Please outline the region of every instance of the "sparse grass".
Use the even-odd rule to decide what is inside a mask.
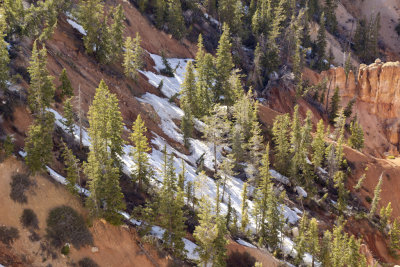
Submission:
[[[84,257],[86,258],[82,258],[78,263],[78,266],[81,267],[99,267],[99,265],[94,261],[90,258],[88,257]]]
[[[37,216],[33,210],[31,209],[24,209],[24,210],[20,218],[20,221],[23,226],[23,227],[28,228],[34,229],[38,229],[38,220]]]
[[[33,183],[32,182],[29,178],[28,174],[21,173],[17,173],[12,176],[12,180],[10,184],[11,187],[10,198],[15,201],[19,203],[27,203],[27,197],[25,193],[30,187]]]
[[[85,223],[84,218],[77,212],[69,206],[61,206],[55,208],[51,210],[47,219],[47,236],[53,246],[57,247],[61,247],[64,243],[70,243],[78,249],[82,246],[89,245],[93,243],[93,238]]]
[[[9,246],[14,242],[14,240],[19,238],[19,233],[18,229],[14,227],[0,226],[0,242],[1,242],[6,245]]]

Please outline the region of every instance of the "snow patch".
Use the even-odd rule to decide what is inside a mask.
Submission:
[[[241,239],[237,239],[239,240],[236,240],[236,242],[244,246],[252,248],[257,248],[257,247],[253,245],[248,242],[245,241]]]
[[[302,187],[298,186],[297,187],[296,185],[295,190],[298,194],[300,197],[305,198],[307,197],[307,193]]]
[[[86,36],[87,34],[84,28],[79,24],[73,20],[68,18],[67,17],[67,22],[75,29],[83,35]]]

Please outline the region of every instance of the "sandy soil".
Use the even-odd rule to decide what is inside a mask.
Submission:
[[[155,250],[145,245],[143,250],[138,244],[139,240],[135,230],[125,226],[114,227],[102,221],[95,221],[90,229],[94,239],[94,245],[100,250],[94,254],[90,246],[82,248],[78,251],[72,247],[69,257],[65,258],[57,251],[57,259],[52,259],[47,257],[40,248],[41,242],[45,240],[45,236],[46,220],[49,210],[60,205],[67,205],[72,207],[87,218],[87,211],[82,207],[80,199],[69,194],[63,186],[54,182],[50,178],[40,175],[31,178],[37,183],[27,192],[28,204],[19,204],[10,199],[10,184],[12,173],[26,171],[24,165],[13,157],[0,164],[0,215],[0,225],[12,226],[18,228],[20,236],[13,244],[11,250],[5,248],[3,244],[0,244],[0,263],[6,263],[7,258],[14,257],[15,266],[18,266],[18,261],[24,262],[21,266],[47,266],[47,264],[52,264],[52,266],[66,266],[68,262],[76,262],[85,257],[89,257],[96,261],[100,266],[117,266],[121,267],[136,266],[167,266],[168,259],[164,258],[160,258]],[[30,232],[21,226],[19,219],[24,208],[32,208],[37,215],[39,222],[39,228],[38,233],[42,239],[38,242],[32,242],[29,238]]]

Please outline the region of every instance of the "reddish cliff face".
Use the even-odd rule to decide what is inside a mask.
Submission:
[[[329,98],[333,93],[334,88],[339,87],[343,108],[352,98],[357,99],[353,109],[353,114],[356,114],[365,132],[365,152],[378,156],[383,156],[389,154],[399,155],[400,141],[400,62],[392,62],[384,63],[377,59],[376,62],[370,65],[361,64],[357,78],[351,71],[347,80],[343,67],[333,68],[325,72],[321,73],[320,80],[326,78],[329,91]]]

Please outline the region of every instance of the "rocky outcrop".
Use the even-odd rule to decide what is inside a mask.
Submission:
[[[361,64],[356,80],[354,75],[351,71],[347,79],[343,67],[333,68],[325,72],[321,73],[321,79],[327,78],[327,85],[331,93],[336,86],[340,89],[340,94],[342,97],[342,106],[345,106],[350,99],[356,99],[356,103],[353,110],[357,115],[366,134],[366,146],[372,154],[384,155],[385,154],[399,154],[400,144],[400,62],[390,62],[384,63],[377,59],[374,64],[369,65]]]

